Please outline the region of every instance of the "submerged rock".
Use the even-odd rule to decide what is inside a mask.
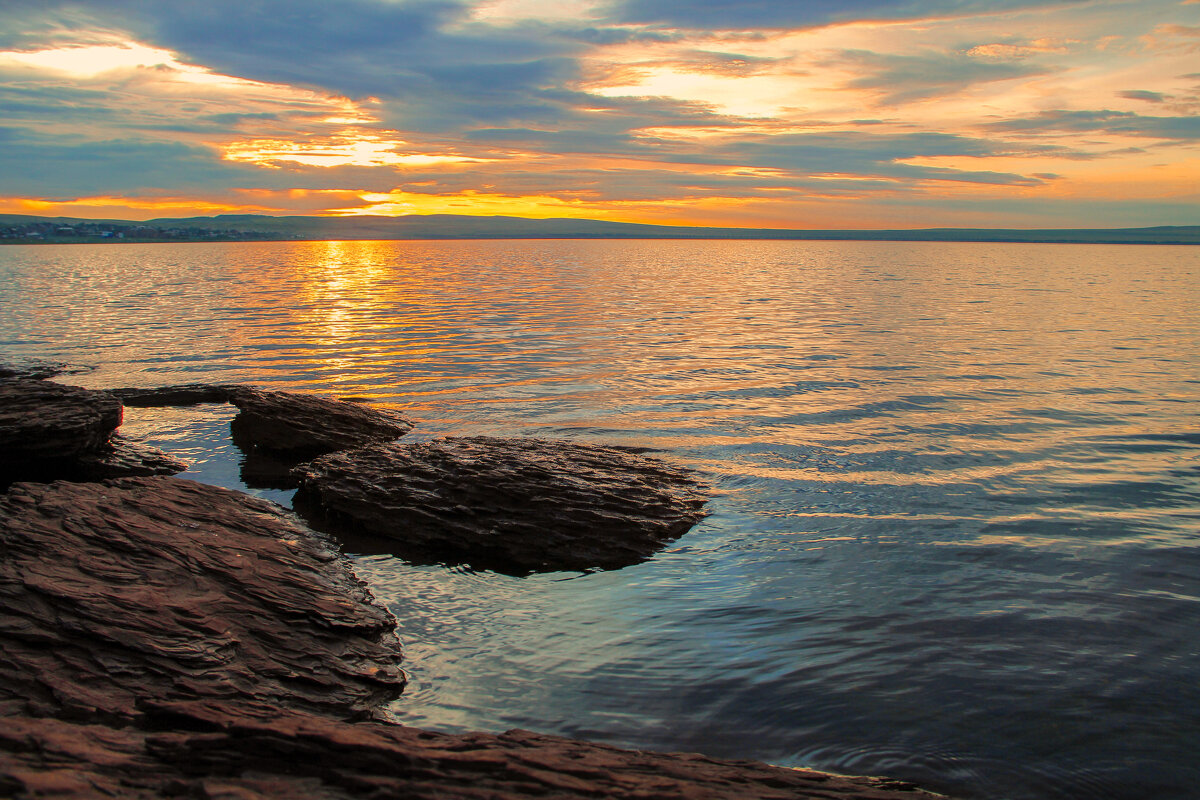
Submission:
[[[0,500],[0,690],[0,706],[25,715],[122,724],[140,720],[146,700],[257,702],[344,718],[370,717],[380,703],[398,696],[405,684],[392,617],[377,606],[337,554],[278,506],[240,493],[178,479],[157,477],[89,483],[15,484]]]
[[[21,479],[42,480],[77,477],[79,459],[100,452],[122,420],[123,410],[121,402],[111,394],[39,380],[10,378],[0,380],[0,479],[0,486]]]
[[[551,440],[466,437],[416,443],[392,442],[324,456],[298,468],[297,510],[318,523],[395,540],[395,553],[412,560],[450,561],[518,575],[543,571],[613,569],[640,562],[683,534],[704,516],[698,484],[682,471],[663,462],[616,448]]]
[[[154,447],[125,438],[118,433],[113,433],[107,443],[96,451],[85,455],[79,461],[79,476],[86,480],[100,480],[114,478],[163,475],[171,475],[187,470],[188,464]]]
[[[36,359],[31,359],[12,363],[0,363],[0,379],[17,378],[35,380],[43,380],[67,373],[76,373],[89,371],[89,367],[74,366],[63,363]]]

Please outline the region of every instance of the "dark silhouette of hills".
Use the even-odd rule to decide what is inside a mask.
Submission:
[[[501,216],[442,215],[321,217],[305,216],[226,215],[139,221],[0,215],[0,242],[33,241],[127,241],[131,239],[179,240],[278,239],[298,240],[441,239],[534,239],[538,238],[635,239],[852,240],[990,242],[1200,244],[1200,225],[1102,229],[1006,229],[940,228],[909,230],[827,230],[669,226],[580,219],[535,219]],[[34,233],[39,226],[43,232],[33,237],[19,233]],[[98,235],[97,230],[113,231],[109,236]],[[170,233],[155,237],[154,231]],[[125,238],[114,235],[125,231]]]

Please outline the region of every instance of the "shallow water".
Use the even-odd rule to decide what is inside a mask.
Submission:
[[[545,436],[650,447],[700,472],[715,488],[708,519],[648,563],[613,572],[515,578],[454,567],[414,566],[382,553],[356,555],[357,569],[400,620],[412,684],[394,712],[403,721],[446,730],[526,728],[631,745],[905,777],[957,795],[1016,798],[1188,797],[1200,794],[1200,426],[1200,249],[1186,247],[848,242],[476,241],[0,247],[0,353],[97,366],[59,380],[97,387],[220,380],[370,399],[420,420],[417,437],[466,433]],[[126,430],[181,455],[199,480],[240,487],[225,406],[128,411]]]

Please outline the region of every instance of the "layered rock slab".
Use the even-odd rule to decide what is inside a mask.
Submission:
[[[415,443],[395,442],[322,456],[296,469],[300,487],[294,503],[314,524],[393,540],[395,553],[411,560],[453,562],[518,575],[535,572],[613,569],[640,562],[682,535],[704,516],[702,487],[686,473],[662,461],[617,448],[553,440],[458,437]]]
[[[321,800],[360,798],[616,798],[824,798],[828,800],[925,800],[935,797],[896,780],[844,777],[692,755],[644,753],[520,731],[501,734],[441,734],[370,720],[404,685],[391,621],[328,546],[272,504],[233,492],[171,478],[138,478],[94,484],[18,484],[0,499],[0,797],[170,797]]]
[[[208,403],[228,403],[234,393],[246,387],[236,384],[182,384],[161,387],[143,388],[133,387],[109,389],[110,393],[117,397],[128,407],[137,407],[152,408],[186,406]]]
[[[164,407],[196,405],[206,403],[231,403],[240,411],[230,424],[234,442],[245,451],[262,452],[295,464],[322,454],[396,439],[410,431],[415,425],[400,414],[351,402],[289,392],[271,391],[240,384],[184,384],[161,387],[110,389],[110,393],[130,407]]]
[[[63,721],[11,718],[0,732],[0,790],[20,798],[41,793],[80,798],[104,795],[141,798],[172,796],[250,800],[281,798],[340,800],[369,797],[420,800],[516,800],[529,797],[581,800],[585,798],[732,800],[932,800],[937,797],[898,780],[841,776],[684,754],[639,752],[516,730],[499,735],[481,733],[452,735],[372,722],[347,723],[315,715],[251,705],[179,702],[150,704],[148,711],[160,731],[122,730]]]
[[[0,704],[14,714],[127,724],[140,722],[146,700],[211,700],[227,703],[257,702],[344,718],[368,717],[405,686],[394,620],[372,600],[333,549],[276,505],[232,491],[175,478],[132,478],[95,483],[14,484],[0,500]]]
[[[121,423],[124,410],[120,400],[111,394],[34,379],[9,378],[0,380],[0,447],[12,460],[45,461],[73,458],[98,449]]]
[[[66,373],[72,373],[89,371],[88,367],[73,366],[60,362],[55,362],[38,359],[29,359],[16,362],[0,362],[0,379],[15,378],[42,380]]]
[[[306,395],[241,387],[230,395],[229,401],[240,411],[230,424],[234,442],[245,450],[266,452],[277,458],[297,463],[319,455],[399,438],[413,428],[412,422],[395,413],[358,404]]]
[[[123,408],[121,402],[111,394],[34,379],[8,378],[0,381],[0,487],[20,478],[43,480],[75,476],[80,458],[98,455],[105,447],[113,431],[122,423]]]
[[[243,482],[254,488],[290,489],[296,486],[290,470],[298,464],[323,454],[396,439],[410,431],[415,425],[400,414],[355,403],[287,392],[270,391],[239,384],[185,384],[150,388],[121,388],[109,391],[130,407],[186,406],[207,403],[231,403],[240,410],[230,424],[233,441],[245,455],[242,471]]]

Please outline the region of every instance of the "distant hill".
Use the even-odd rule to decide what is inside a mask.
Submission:
[[[267,239],[313,240],[422,239],[528,239],[532,238],[830,240],[1080,243],[1200,244],[1200,225],[1112,229],[988,229],[946,228],[911,230],[815,230],[665,226],[578,219],[530,219],[517,217],[442,215],[323,217],[304,216],[222,215],[209,217],[169,218],[139,221],[0,215],[0,242],[30,239],[12,233],[44,231],[33,239],[78,241],[84,236],[100,237],[99,230],[128,233],[127,238],[160,240]]]

